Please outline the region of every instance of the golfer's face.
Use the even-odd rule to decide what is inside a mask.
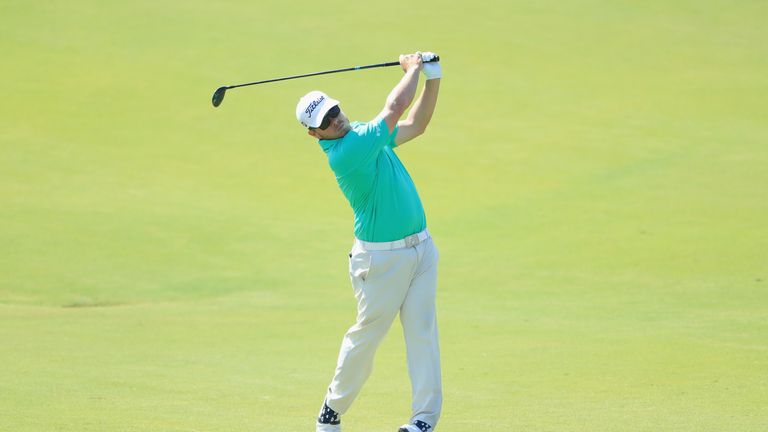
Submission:
[[[310,134],[320,139],[335,139],[343,137],[351,129],[349,121],[339,106],[338,114],[334,116],[332,115],[336,113],[330,111],[324,118],[323,122],[321,124],[322,126],[329,125],[324,129],[316,128],[309,131]]]

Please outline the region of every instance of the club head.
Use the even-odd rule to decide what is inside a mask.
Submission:
[[[222,86],[217,89],[214,93],[212,99],[212,103],[214,107],[218,107],[220,105],[224,98],[227,88],[226,86]]]

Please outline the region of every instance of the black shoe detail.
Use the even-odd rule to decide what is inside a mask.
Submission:
[[[317,421],[322,424],[339,425],[340,423],[340,417],[338,413],[333,410],[325,403],[324,403],[323,407]]]
[[[425,422],[418,420],[417,420],[413,422],[415,426],[420,429],[421,432],[428,432],[432,427],[428,424]]]

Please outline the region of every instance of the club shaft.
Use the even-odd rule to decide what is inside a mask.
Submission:
[[[272,79],[234,85],[224,87],[228,90],[235,88],[260,84],[294,79],[315,76],[334,73],[367,69],[381,67],[387,67],[399,65],[401,64],[398,62],[387,62],[383,63],[361,66],[357,66],[346,68],[332,70],[312,73]],[[439,57],[437,57],[429,62],[439,61]]]
[[[235,85],[225,87],[230,89],[247,86],[267,83],[301,78],[321,75],[335,73],[381,67],[385,67],[399,65],[399,62],[390,62],[386,63],[383,63],[371,65],[361,66],[318,72],[291,76],[259,81]]]

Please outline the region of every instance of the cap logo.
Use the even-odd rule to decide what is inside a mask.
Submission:
[[[310,118],[311,118],[314,111],[320,104],[325,98],[325,96],[320,96],[317,100],[313,101],[307,108],[304,113]]]

